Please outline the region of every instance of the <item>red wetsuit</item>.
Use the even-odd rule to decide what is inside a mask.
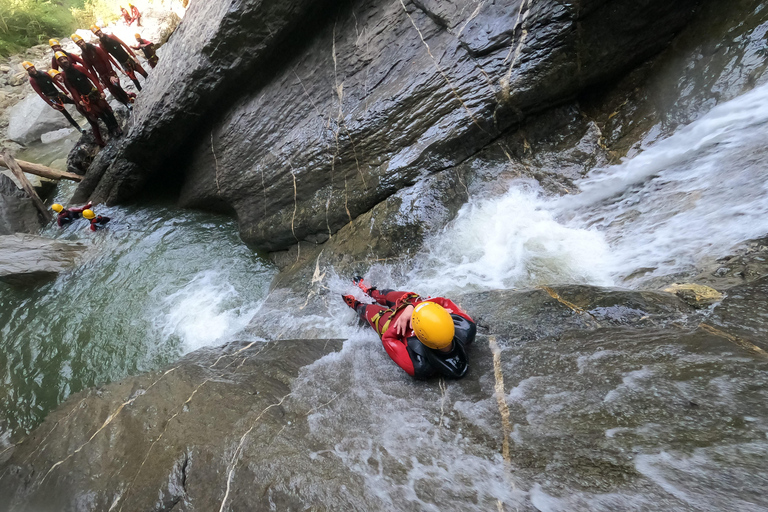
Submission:
[[[91,208],[92,204],[93,203],[89,203],[82,207],[78,208],[74,208],[64,209],[58,213],[57,218],[57,223],[60,228],[68,224],[81,217],[82,212],[87,209]]]
[[[110,132],[120,135],[121,131],[111,108],[105,99],[101,98],[103,91],[98,79],[93,74],[83,67],[74,63],[70,63],[69,67],[63,71],[65,85],[78,105],[83,102],[82,109],[92,128],[95,139],[100,146],[104,146],[104,142],[101,136],[97,120],[102,118]]]
[[[66,55],[70,61],[81,65],[84,63],[80,56],[67,52],[63,50],[59,50]],[[56,70],[60,70],[60,66],[55,56],[55,51],[51,63],[51,68]]]
[[[53,108],[59,111],[76,128],[81,132],[81,128],[79,125],[64,107],[64,104],[74,104],[74,102],[66,93],[66,89],[46,73],[38,71],[34,74],[29,76],[29,80],[30,84],[37,94]]]
[[[130,48],[122,40],[115,36],[110,34],[104,34],[99,39],[99,43],[102,50],[106,53],[114,57],[120,64],[132,80],[135,80],[135,72],[137,72],[145,78],[148,76],[146,72],[138,62],[134,59],[135,55]]]
[[[135,50],[142,50],[146,59],[152,68],[156,66],[158,62],[158,57],[155,52],[154,43],[145,39],[141,39],[137,40],[137,46],[130,47]]]
[[[126,25],[130,25],[132,21],[132,18],[128,11],[124,8],[121,8],[121,14],[126,24]]]
[[[378,304],[369,304],[357,303],[355,309],[362,318],[366,320],[381,337],[384,348],[393,361],[410,375],[422,379],[438,374],[448,377],[459,378],[463,377],[468,369],[466,348],[475,339],[476,327],[472,318],[449,299],[439,297],[426,299],[421,299],[417,294],[410,292],[371,289],[368,293]],[[448,310],[454,320],[455,334],[452,351],[446,353],[426,347],[418,339],[410,328],[404,336],[396,333],[395,322],[409,304],[415,306],[424,301],[434,302]]]
[[[109,217],[99,215],[94,218],[90,220],[90,224],[89,229],[94,232],[105,227],[107,223],[111,220]]]
[[[137,7],[132,5],[131,7],[130,5],[131,15],[131,23],[136,20],[138,28],[139,27],[141,27],[141,14]]]
[[[82,51],[82,59],[86,68],[94,75],[99,77],[101,84],[109,90],[116,100],[127,106],[136,95],[132,93],[130,94],[123,90],[120,85],[118,76],[112,66],[112,62],[109,55],[101,48],[90,43],[86,43],[86,47]]]

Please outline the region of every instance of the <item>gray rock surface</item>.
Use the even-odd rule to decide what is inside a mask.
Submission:
[[[16,185],[9,177],[4,174],[0,173],[0,235],[10,235],[16,233],[36,233],[42,225],[38,212],[32,201],[26,193],[19,189]]]
[[[760,424],[768,415],[759,387],[768,383],[768,359],[744,349],[726,336],[699,326],[690,308],[671,294],[631,292],[576,286],[518,292],[488,292],[460,297],[482,330],[470,352],[471,372],[459,382],[414,382],[390,362],[374,336],[344,342],[322,339],[240,343],[195,352],[166,369],[73,395],[26,439],[0,453],[0,510],[28,511],[163,510],[427,510],[539,510],[543,499],[556,500],[567,510],[590,509],[607,502],[631,509],[688,510],[693,502],[713,511],[735,499],[754,507],[766,506],[758,485],[734,486],[719,478],[723,470],[755,474],[764,462],[759,452],[738,451],[739,443],[765,442]],[[697,466],[694,478],[674,470],[690,451],[718,460]],[[669,470],[676,475],[677,494],[672,495],[654,482]],[[729,384],[739,400],[718,400],[709,386]],[[700,493],[691,493],[703,479],[712,487]],[[735,421],[747,413],[754,421]]]
[[[0,236],[0,281],[17,286],[24,286],[35,285],[41,282],[55,278],[58,274],[67,270],[73,266],[76,259],[85,247],[81,243],[64,242],[26,234]]]
[[[26,144],[39,140],[43,134],[72,126],[65,117],[45,103],[38,95],[33,93],[11,108],[7,135],[9,139],[21,144]],[[80,119],[78,112],[71,105],[66,108],[75,119]]]
[[[150,178],[163,182],[183,180],[182,205],[236,212],[245,242],[270,251],[283,250],[299,242],[335,233],[345,224],[423,177],[461,163],[528,115],[568,99],[594,84],[609,79],[662,49],[691,16],[699,1],[592,2],[584,5],[512,0],[500,3],[461,1],[443,5],[432,2],[382,2],[370,0],[323,10],[319,17],[303,3],[247,2],[231,10],[227,1],[194,4],[168,48],[186,48],[171,65],[162,63],[137,108],[135,125],[114,162],[98,158],[78,191],[78,200],[87,196],[113,203],[134,196]],[[240,32],[257,12],[259,17],[247,38]],[[179,161],[189,162],[183,176],[177,176]],[[193,149],[192,160],[181,159]]]

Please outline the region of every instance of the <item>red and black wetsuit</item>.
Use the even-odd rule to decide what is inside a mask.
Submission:
[[[62,49],[58,51],[60,51],[66,55],[70,61],[82,65],[84,61],[78,55],[65,51]],[[60,70],[60,66],[55,56],[55,51],[51,63],[51,68],[56,70]]]
[[[148,75],[138,62],[133,59],[133,53],[122,40],[111,34],[104,34],[99,38],[101,50],[113,56],[120,64],[131,79],[137,86],[140,91],[141,89],[135,76],[135,72],[137,72],[146,78]]]
[[[125,8],[121,8],[121,14],[126,24],[130,26],[131,22],[133,21],[131,16],[128,11]]]
[[[136,21],[138,27],[141,27],[141,14],[137,7],[135,6],[131,6],[130,8],[132,21],[130,22]]]
[[[70,123],[80,131],[81,127],[79,125],[64,107],[64,104],[75,104],[72,99],[57,88],[58,87],[54,80],[47,74],[36,70],[33,74],[29,75],[29,80],[30,84],[37,94],[53,108],[61,112]]]
[[[85,47],[82,51],[82,58],[86,68],[94,75],[98,76],[102,85],[109,90],[116,100],[128,106],[131,101],[131,96],[135,97],[135,94],[128,94],[120,85],[118,76],[112,67],[109,55],[105,53],[103,49],[90,43],[86,43]]]
[[[159,59],[155,51],[154,43],[148,40],[144,39],[140,39],[136,41],[138,42],[137,46],[132,46],[133,49],[142,51],[149,64],[153,69],[157,64]]]
[[[90,220],[90,225],[89,229],[92,231],[96,231],[105,227],[107,223],[111,220],[109,217],[99,215],[94,218]]]
[[[70,62],[68,69],[63,70],[65,84],[74,99],[79,105],[81,101],[85,104],[82,107],[91,126],[98,145],[105,146],[98,125],[97,119],[102,119],[110,132],[120,134],[121,131],[110,106],[101,96],[103,91],[97,78],[82,66]]]
[[[473,342],[476,332],[476,326],[471,317],[449,299],[439,298],[421,299],[417,294],[409,292],[386,290],[381,291],[371,288],[368,293],[378,304],[357,303],[355,310],[381,337],[384,348],[393,361],[410,375],[423,380],[436,374],[452,378],[462,378],[468,370],[468,360],[465,348]],[[396,333],[395,322],[409,304],[415,306],[424,301],[434,302],[446,309],[454,320],[455,334],[451,351],[445,352],[428,348],[420,342],[411,329],[403,336]]]
[[[63,227],[80,218],[83,211],[90,208],[93,204],[89,203],[84,206],[79,208],[74,208],[64,209],[58,213],[57,218],[57,223],[59,227]]]

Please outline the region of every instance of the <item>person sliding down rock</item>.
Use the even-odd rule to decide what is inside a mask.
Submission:
[[[83,63],[82,59],[78,56],[64,50],[58,40],[54,39],[50,39],[49,44],[54,53],[51,60],[51,68],[56,70],[60,69],[58,62],[56,58],[56,53],[59,52],[64,53],[71,61],[82,65]]]
[[[451,378],[460,378],[466,375],[468,368],[466,349],[475,339],[476,326],[473,320],[452,301],[442,297],[423,299],[416,293],[390,290],[379,290],[365,284],[362,278],[356,277],[352,280],[365,293],[375,300],[378,304],[365,304],[356,300],[353,295],[342,295],[343,299],[348,306],[356,311],[379,335],[386,351],[393,361],[410,375],[419,379],[425,379],[436,374]]]
[[[147,61],[151,67],[151,68],[155,68],[158,62],[158,56],[156,55],[154,43],[148,40],[142,38],[140,34],[136,33],[135,37],[138,44],[135,46],[131,46],[132,49],[137,50],[142,50]]]
[[[90,209],[85,209],[82,213],[83,217],[90,221],[89,229],[94,232],[105,227],[107,223],[111,220],[109,217],[98,215],[98,216]]]
[[[57,213],[57,223],[59,227],[63,227],[80,218],[83,213],[92,207],[92,203],[91,202],[79,208],[70,208],[66,209],[60,204],[53,204],[50,208]]]
[[[141,86],[135,74],[137,72],[145,78],[148,76],[146,72],[138,62],[135,57],[135,55],[129,46],[114,35],[104,33],[98,25],[92,25],[91,30],[99,39],[102,50],[114,57],[117,62],[119,62],[125,72],[134,83],[139,91],[141,91]]]
[[[97,119],[104,121],[110,133],[114,137],[122,136],[122,132],[111,108],[106,101],[104,92],[97,78],[84,68],[69,61],[65,54],[60,52],[56,54],[63,71],[65,85],[75,101],[81,106],[93,130],[94,137],[99,145],[103,147],[105,144],[101,136]]]
[[[136,93],[128,93],[121,87],[118,75],[113,68],[111,57],[100,48],[92,44],[86,42],[78,34],[74,34],[70,37],[78,46],[82,51],[82,59],[87,70],[99,78],[102,85],[108,89],[116,100],[130,108],[136,97]],[[115,66],[119,69],[119,65],[115,62]]]
[[[72,104],[76,103],[64,92],[57,89],[57,85],[52,78],[47,73],[39,72],[31,62],[26,61],[21,64],[29,76],[29,80],[30,84],[36,93],[48,104],[54,109],[62,113],[72,126],[82,133],[85,132],[69,113],[63,104]]]

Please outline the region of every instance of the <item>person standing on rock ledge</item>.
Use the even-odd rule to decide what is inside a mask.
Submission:
[[[353,281],[364,293],[375,300],[378,304],[365,304],[356,300],[353,295],[342,295],[343,300],[351,308],[379,334],[386,351],[393,361],[410,375],[419,379],[425,379],[437,374],[448,378],[460,378],[465,376],[468,370],[468,358],[465,349],[475,340],[476,326],[473,320],[452,301],[441,297],[424,299],[412,292],[382,290],[366,285],[362,277],[355,277]]]
[[[48,104],[54,109],[62,113],[72,126],[82,133],[86,133],[69,113],[63,104],[76,104],[71,98],[63,92],[57,89],[57,85],[47,73],[39,72],[31,62],[26,61],[21,64],[29,76],[29,82],[35,92]]]
[[[135,37],[138,44],[135,46],[131,46],[132,49],[137,50],[141,50],[144,54],[145,57],[151,68],[155,68],[159,60],[157,55],[155,49],[154,43],[148,40],[142,38],[140,34],[136,32]]]
[[[125,72],[136,86],[137,90],[141,91],[141,86],[135,74],[137,72],[146,79],[148,75],[141,65],[138,62],[133,52],[129,46],[117,37],[111,34],[105,34],[98,25],[92,25],[91,30],[99,39],[101,48],[106,53],[114,57],[117,62],[119,62]]]
[[[115,99],[130,109],[136,97],[136,93],[128,93],[121,87],[119,78],[112,66],[112,62],[109,55],[104,52],[101,48],[86,42],[78,34],[74,34],[70,37],[78,46],[81,50],[82,54],[82,59],[86,69],[99,78],[101,84],[109,90]]]
[[[64,50],[57,39],[50,39],[49,44],[54,53],[51,62],[51,68],[56,70],[60,70],[59,64],[56,58],[56,53],[59,52],[64,53],[71,61],[81,65],[83,64],[83,60],[78,56],[70,53]]]
[[[101,136],[97,119],[103,119],[112,137],[118,137],[122,135],[122,131],[110,106],[106,101],[104,92],[97,78],[83,67],[71,62],[64,53],[58,52],[56,56],[63,71],[65,85],[75,101],[81,105],[92,128],[97,143],[104,148],[105,144]]]

